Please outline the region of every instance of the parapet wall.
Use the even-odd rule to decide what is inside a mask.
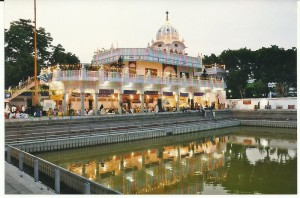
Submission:
[[[296,121],[297,119],[297,111],[295,110],[280,110],[276,109],[278,110],[231,110],[231,114],[232,118],[242,120],[271,120],[284,121],[289,120]]]
[[[229,107],[229,108],[239,110],[251,110],[255,109],[255,107],[259,109],[283,109],[288,110],[297,109],[297,97],[285,97],[281,98],[253,98],[233,99],[227,99],[226,101]]]

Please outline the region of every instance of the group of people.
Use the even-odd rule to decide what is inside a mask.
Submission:
[[[122,114],[131,113],[141,113],[141,106],[134,105],[129,108],[125,105],[123,105],[121,111]],[[99,112],[100,115],[111,114],[119,114],[119,109],[117,108],[103,108],[105,107],[101,104],[98,112]],[[147,112],[156,112],[156,108],[157,104],[155,107],[149,105],[147,108],[145,106],[144,110],[145,114]],[[158,110],[157,111],[158,113]]]
[[[14,119],[25,118],[29,118],[29,115],[27,113],[27,107],[26,105],[22,105],[20,108],[20,106],[12,105],[10,109],[10,107],[8,103],[6,106],[5,113],[5,118]]]
[[[136,106],[136,105],[134,106],[130,108],[129,107],[127,111],[125,107],[126,106],[123,106],[122,111],[123,115],[125,113],[141,113],[142,111],[141,106]],[[149,106],[144,108],[144,113],[148,113],[147,112],[149,113],[154,112],[158,113],[158,107],[157,105],[153,106],[149,105]]]
[[[100,115],[109,114],[119,114],[118,108],[104,108],[103,104],[101,104],[99,109],[99,113]]]

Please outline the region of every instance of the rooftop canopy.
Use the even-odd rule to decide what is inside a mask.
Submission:
[[[201,64],[199,58],[195,57],[187,56],[188,55],[174,53],[155,50],[153,50],[150,48],[119,48],[117,49],[110,49],[109,51],[101,52],[99,51],[95,53],[92,63],[95,64],[108,64],[113,63],[118,61],[119,57],[122,57],[123,61],[142,61],[155,62],[167,64],[177,65],[196,68],[201,68]]]

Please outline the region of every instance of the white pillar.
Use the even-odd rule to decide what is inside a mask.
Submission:
[[[94,109],[95,115],[98,115],[98,94],[95,88],[94,93]]]
[[[144,113],[144,92],[142,92],[141,95],[141,113]]]
[[[64,91],[63,96],[62,107],[63,105],[63,114],[66,115],[67,113],[67,99],[66,95],[67,97],[67,93],[68,92]]]
[[[179,107],[180,99],[180,93],[178,89],[177,94],[176,98],[177,96],[176,108],[177,110],[175,111],[179,112],[180,111]]]
[[[123,98],[122,100],[123,95],[121,90],[119,93],[119,107],[120,105],[119,110],[119,114],[122,114]]]
[[[81,115],[84,115],[85,112],[83,111],[85,110],[84,107],[84,90],[81,90],[80,94],[81,104]]]

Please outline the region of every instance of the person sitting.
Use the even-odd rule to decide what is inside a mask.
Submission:
[[[147,77],[151,77],[151,70],[148,69],[146,76]]]
[[[133,109],[131,107],[129,110],[129,113],[133,113]]]
[[[88,115],[93,115],[94,113],[93,109],[91,109],[88,113]]]
[[[127,113],[125,107],[123,106],[122,110],[122,114],[126,114]]]
[[[18,119],[20,118],[20,114],[18,110],[15,115],[15,118]]]
[[[57,110],[55,108],[53,111],[53,115],[55,118],[57,114]]]
[[[29,115],[25,113],[20,113],[20,118],[27,119],[25,118],[29,118]]]
[[[101,111],[104,107],[103,104],[101,104],[99,109],[100,111],[101,113]]]

